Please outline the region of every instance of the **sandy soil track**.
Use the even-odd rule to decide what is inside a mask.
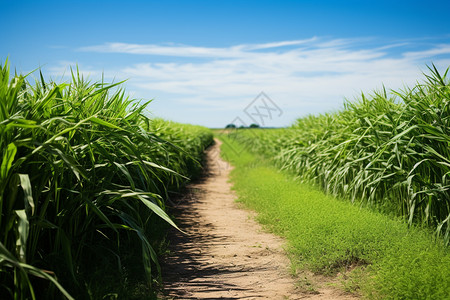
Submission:
[[[261,227],[254,219],[254,213],[241,208],[233,201],[237,198],[230,189],[231,185],[228,181],[230,166],[219,157],[220,142],[216,140],[216,144],[207,150],[207,173],[202,181],[190,185],[187,196],[177,201],[176,212],[180,227],[186,234],[173,231],[170,248],[171,253],[162,263],[165,292],[168,299],[332,299],[350,299],[354,298],[322,283],[311,293],[298,286],[298,280],[289,274],[289,262],[283,249],[283,239],[262,231]]]

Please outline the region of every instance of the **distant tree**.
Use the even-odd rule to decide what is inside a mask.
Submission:
[[[242,125],[238,128],[242,129],[246,127],[245,126]]]
[[[254,123],[250,125],[249,128],[260,128],[260,126],[261,125],[257,124]]]
[[[228,126],[227,124],[225,128],[229,129],[230,128],[236,128],[236,125],[234,124],[228,124]]]

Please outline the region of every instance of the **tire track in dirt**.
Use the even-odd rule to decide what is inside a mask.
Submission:
[[[171,232],[170,253],[162,262],[165,295],[166,299],[329,299],[353,299],[352,295],[346,295],[334,288],[322,284],[312,293],[298,287],[298,280],[289,274],[289,261],[283,249],[284,242],[281,238],[262,231],[261,227],[254,219],[255,213],[240,208],[234,201],[236,197],[230,189],[231,185],[227,180],[231,167],[220,158],[220,141],[216,140],[215,144],[207,150],[207,173],[202,180],[189,186],[187,195],[176,203],[175,212],[180,228],[188,234],[175,231]]]

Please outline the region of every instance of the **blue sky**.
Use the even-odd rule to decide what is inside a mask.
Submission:
[[[145,100],[154,99],[149,108],[150,115],[177,121],[221,128],[236,119],[246,124],[253,122],[245,110],[262,91],[282,110],[281,115],[277,114],[266,120],[266,126],[287,126],[297,118],[309,114],[329,112],[340,108],[345,98],[352,100],[362,92],[368,93],[384,84],[387,88],[398,89],[422,79],[427,64],[433,63],[442,71],[450,66],[450,1],[184,1],[0,1],[0,25],[4,28],[0,45],[0,58],[3,63],[8,56],[12,67],[23,73],[42,67],[44,74],[59,81],[67,80],[68,67],[78,65],[81,71],[92,80],[99,80],[103,73],[109,81],[127,80],[125,87],[132,97]]]

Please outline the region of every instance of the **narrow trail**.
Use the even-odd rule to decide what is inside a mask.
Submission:
[[[180,228],[188,234],[173,232],[169,247],[171,254],[164,259],[162,265],[165,293],[168,299],[353,299],[353,296],[346,295],[334,288],[322,285],[312,293],[298,287],[298,280],[289,274],[289,261],[283,249],[284,240],[263,231],[261,227],[254,219],[255,214],[239,207],[235,202],[236,197],[230,189],[231,185],[227,180],[231,167],[220,158],[220,141],[216,140],[216,144],[207,150],[207,176],[201,181],[190,185],[188,195],[178,201],[175,212]]]

